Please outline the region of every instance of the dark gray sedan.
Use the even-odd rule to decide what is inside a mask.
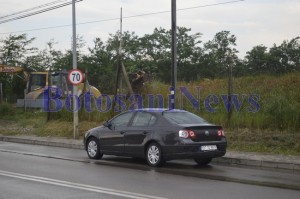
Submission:
[[[125,112],[118,115],[106,122],[101,126],[91,129],[85,134],[84,143],[89,158],[94,159],[101,159],[104,154],[111,155],[135,157],[145,158],[150,166],[160,166],[166,161],[176,159],[194,159],[200,165],[206,165],[211,162],[212,158],[224,156],[226,152],[227,142],[222,127],[208,123],[200,117],[187,111],[181,110],[153,109],[138,109]]]

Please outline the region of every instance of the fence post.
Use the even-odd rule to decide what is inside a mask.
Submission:
[[[3,87],[1,82],[0,84],[0,103],[4,102],[3,101]]]

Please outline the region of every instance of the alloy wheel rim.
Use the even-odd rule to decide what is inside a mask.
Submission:
[[[148,151],[148,159],[151,164],[156,164],[158,162],[160,154],[158,147],[154,146],[151,146]]]
[[[88,152],[91,157],[94,157],[96,155],[97,151],[97,143],[96,142],[92,140],[92,141],[89,142],[88,147]]]

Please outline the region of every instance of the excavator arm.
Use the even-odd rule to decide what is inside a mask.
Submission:
[[[0,73],[9,74],[17,74],[21,72],[23,72],[25,81],[28,81],[29,75],[29,74],[26,70],[25,71],[23,67],[19,66],[11,66],[0,64]]]

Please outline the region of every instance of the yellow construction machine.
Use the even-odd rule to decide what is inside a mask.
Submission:
[[[17,99],[17,107],[24,107],[24,106],[32,108],[42,108],[44,105],[44,89],[48,87],[48,86],[60,88],[62,92],[62,99],[73,93],[72,92],[72,86],[67,80],[68,71],[59,71],[51,72],[47,71],[39,72],[32,72],[26,71],[23,67],[17,66],[12,66],[0,65],[0,73],[12,74],[17,74],[23,72],[25,81],[27,82],[26,87],[25,95],[24,99]],[[79,97],[86,92],[90,91],[95,98],[98,98],[101,94],[99,90],[95,86],[90,86],[85,77],[85,82],[81,83],[77,85],[77,91],[78,91],[76,95]]]

